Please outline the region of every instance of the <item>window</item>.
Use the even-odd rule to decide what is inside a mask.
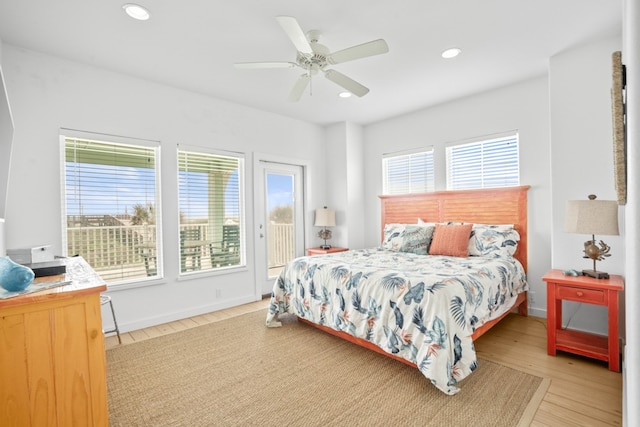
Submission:
[[[182,274],[206,270],[221,269],[244,265],[244,196],[243,192],[244,166],[244,158],[239,154],[202,152],[202,149],[191,149],[183,147],[178,149],[179,186],[180,270]]]
[[[503,187],[519,185],[519,167],[518,134],[511,134],[495,138],[462,144],[452,145],[446,148],[447,178],[447,190]]]
[[[98,135],[96,139],[68,136],[75,133],[71,131],[61,137],[63,181],[63,242],[67,255],[81,255],[104,280],[110,284],[161,275],[159,251],[160,217],[156,209],[159,205],[158,176],[157,171],[159,148],[158,143],[132,144],[105,140],[121,138]]]
[[[426,151],[395,153],[387,154],[383,155],[383,194],[397,194],[416,193],[434,191],[435,186],[433,152],[433,148]]]

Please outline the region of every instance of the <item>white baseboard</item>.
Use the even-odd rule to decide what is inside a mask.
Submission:
[[[118,318],[118,325],[121,333],[128,332],[188,318],[229,308],[257,301],[254,296],[246,296],[240,298],[225,300],[215,304],[208,304],[195,307],[191,307],[187,310],[173,312],[145,318],[141,318],[128,322],[122,322]],[[106,328],[109,329],[112,323],[110,313],[102,318]],[[116,309],[116,317],[117,315],[117,307]]]
[[[531,316],[537,317],[544,318],[546,319],[547,315],[546,309],[543,309],[529,306],[528,313]]]

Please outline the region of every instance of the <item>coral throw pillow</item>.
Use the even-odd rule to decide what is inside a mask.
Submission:
[[[436,224],[433,238],[429,250],[429,255],[442,255],[460,257],[467,257],[469,240],[473,224],[470,223],[466,224],[458,224],[454,225]]]

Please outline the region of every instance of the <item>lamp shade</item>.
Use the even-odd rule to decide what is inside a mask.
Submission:
[[[594,199],[590,200],[567,200],[564,231],[570,233],[600,235],[619,235],[618,222],[618,203],[615,201],[597,200]]]
[[[322,208],[316,209],[315,214],[315,222],[314,226],[323,227],[335,226],[335,211],[326,207]]]

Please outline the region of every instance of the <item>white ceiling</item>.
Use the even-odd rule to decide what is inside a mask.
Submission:
[[[323,125],[343,121],[366,124],[544,74],[550,57],[565,50],[602,38],[621,35],[622,0],[612,0],[357,0],[133,0],[149,9],[152,15],[150,21],[138,22],[126,16],[121,7],[128,0],[0,0],[0,37],[3,43],[58,56],[157,82]],[[312,96],[306,93],[298,103],[289,103],[287,97],[301,69],[236,70],[234,62],[263,61],[295,61],[295,49],[275,19],[279,15],[295,16],[303,30],[320,30],[320,42],[335,51],[380,38],[386,39],[390,49],[389,53],[332,66],[371,89],[363,98],[340,99],[337,95],[341,88],[319,74],[312,79]],[[440,57],[441,51],[452,46],[460,47],[464,51],[457,59],[445,60]]]

